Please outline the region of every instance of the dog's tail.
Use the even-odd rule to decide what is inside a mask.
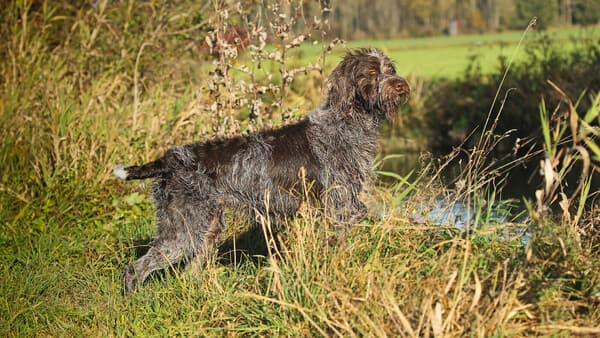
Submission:
[[[169,172],[168,168],[164,164],[163,159],[159,159],[152,162],[138,166],[130,166],[126,167],[120,164],[115,165],[113,170],[113,174],[118,178],[122,180],[138,180],[162,176]]]

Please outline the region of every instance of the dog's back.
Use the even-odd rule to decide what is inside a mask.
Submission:
[[[252,135],[213,140],[175,147],[169,150],[161,157],[151,162],[141,165],[128,166],[116,165],[113,171],[114,175],[123,180],[136,180],[161,177],[166,178],[178,172],[196,172],[203,175],[207,175],[217,185],[232,185],[244,191],[244,186],[251,185],[257,190],[256,183],[266,180],[270,181],[263,184],[263,188],[279,187],[285,189],[292,189],[297,182],[299,172],[302,167],[308,180],[318,180],[319,165],[312,151],[307,135],[309,120],[305,118],[297,122],[278,129],[266,130]]]

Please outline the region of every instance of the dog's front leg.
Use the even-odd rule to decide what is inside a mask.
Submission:
[[[350,225],[355,224],[359,222],[365,218],[368,212],[367,206],[355,196],[352,202],[352,206],[346,222]]]
[[[367,206],[357,198],[352,201],[336,207],[334,214],[334,220],[336,224],[336,228],[339,228],[343,230],[359,222],[366,216],[367,212]]]
[[[326,193],[325,197],[327,204],[333,207],[334,229],[337,235],[341,235],[345,233],[346,229],[363,219],[367,213],[367,207],[363,202],[359,200],[358,195],[360,191],[360,186],[356,185],[336,185]]]
[[[341,239],[345,237],[347,230],[352,226],[364,218],[367,213],[367,207],[360,200],[356,199],[355,201],[348,201],[348,204],[338,205],[334,211],[334,222],[333,227],[334,233],[328,239],[329,245],[333,246]]]

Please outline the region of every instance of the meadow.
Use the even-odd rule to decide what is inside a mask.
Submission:
[[[142,253],[153,235],[155,219],[148,183],[122,183],[111,176],[114,162],[138,163],[152,159],[172,145],[275,126],[309,111],[321,100],[323,79],[345,48],[336,44],[321,65],[297,74],[289,83],[276,78],[307,62],[307,56],[314,51],[313,67],[323,46],[302,44],[277,60],[260,55],[264,67],[246,71],[235,53],[209,58],[200,49],[203,37],[192,14],[204,9],[194,0],[163,8],[145,0],[77,7],[50,1],[34,9],[28,1],[17,1],[0,10],[0,80],[0,301],[0,336],[502,336],[600,334],[600,272],[597,192],[590,190],[591,178],[598,170],[597,124],[600,119],[600,96],[584,111],[564,96],[565,119],[548,119],[553,108],[539,107],[544,138],[533,151],[546,158],[535,196],[522,196],[527,210],[515,210],[513,201],[500,200],[503,173],[489,167],[487,160],[501,136],[495,134],[493,117],[477,148],[456,150],[467,155],[463,173],[455,185],[448,188],[440,178],[447,159],[426,159],[422,169],[405,176],[383,171],[378,174],[392,179],[384,185],[375,180],[362,197],[369,208],[369,217],[352,227],[345,237],[330,245],[333,225],[327,212],[306,205],[297,217],[278,225],[265,218],[259,229],[248,229],[246,216],[232,211],[226,218],[231,227],[223,236],[223,244],[198,274],[176,266],[151,278],[140,291],[126,298],[122,293],[122,268]],[[473,41],[497,41],[505,36],[510,47],[522,34],[516,33],[471,37],[348,42],[347,47],[381,44],[398,64],[419,76],[455,76]],[[426,221],[432,205],[441,196],[466,203],[468,211],[465,228]],[[567,195],[562,178],[583,166],[581,188]],[[423,98],[415,94],[407,105],[417,108]],[[223,11],[211,19],[225,26]],[[493,215],[500,213],[506,216],[500,223]]]
[[[513,31],[479,34],[469,34],[454,36],[445,36],[393,39],[377,39],[349,41],[344,45],[348,48],[356,48],[366,46],[373,46],[383,50],[395,61],[399,74],[413,75],[423,78],[456,78],[464,75],[464,70],[474,59],[481,67],[482,72],[488,74],[499,69],[499,57],[508,59],[514,56],[517,61],[526,47],[539,35],[546,35],[554,41],[560,41],[562,46],[566,51],[572,48],[583,38],[590,39],[600,36],[600,27],[592,26],[587,28],[573,28],[551,29],[543,31],[534,31],[524,37],[522,47],[515,55],[516,48],[523,35],[522,32]],[[305,45],[295,53],[299,60],[310,61],[320,52],[319,46]],[[343,49],[339,49],[331,54],[335,57],[328,58],[333,66],[337,57],[342,55]]]

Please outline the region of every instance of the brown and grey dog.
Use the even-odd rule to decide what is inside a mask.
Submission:
[[[404,78],[398,76],[390,59],[377,49],[359,49],[348,53],[332,73],[327,83],[328,92],[323,105],[297,122],[278,129],[262,131],[253,135],[214,140],[175,147],[153,162],[138,166],[116,166],[113,173],[122,180],[154,178],[153,193],[158,215],[158,233],[146,254],[124,269],[124,292],[129,293],[136,290],[151,272],[204,255],[211,249],[224,226],[223,208],[233,208],[251,213],[269,213],[276,217],[294,216],[299,206],[300,173],[302,169],[307,182],[313,182],[312,191],[322,204],[332,208],[337,224],[352,224],[366,214],[366,206],[358,199],[364,183],[369,178],[375,155],[380,121],[394,117],[409,93],[409,86]]]

